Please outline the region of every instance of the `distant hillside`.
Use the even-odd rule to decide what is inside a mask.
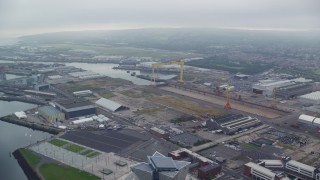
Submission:
[[[181,29],[177,28],[178,29],[146,29],[128,30],[106,31],[91,31],[69,32],[64,32],[52,33],[21,37],[21,43],[41,43],[45,44],[56,43],[70,43],[96,45],[100,45],[116,47],[127,46],[141,48],[151,48],[167,50],[182,51],[190,51],[200,53],[211,53],[210,47],[215,46],[246,46],[265,47],[282,44],[286,46],[309,46],[320,45],[319,40],[312,35],[308,34],[281,32],[251,31],[230,30],[214,29],[189,29],[185,28]]]

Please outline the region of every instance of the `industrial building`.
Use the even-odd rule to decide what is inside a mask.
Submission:
[[[190,162],[173,160],[171,157],[167,157],[158,152],[155,152],[152,156],[148,156],[148,163],[140,163],[130,168],[136,177],[136,179],[143,180],[178,180],[185,179],[189,169],[189,166]]]
[[[308,86],[313,86],[309,83],[313,81],[312,80],[301,78],[295,78],[297,79],[285,80],[274,80],[276,79],[261,80],[257,83],[252,86],[252,89],[253,93],[260,94],[262,94],[268,97],[272,97],[274,92],[274,89],[277,89],[288,86],[287,87],[290,93],[291,88],[290,90],[291,87],[293,92],[294,91],[297,89],[303,88],[303,86],[306,85],[305,88],[307,89],[311,88]],[[303,95],[298,93],[299,94],[294,96]],[[295,87],[294,85],[298,85],[298,86],[299,87]],[[303,84],[303,85],[299,85],[297,84]],[[292,84],[292,87],[289,86],[291,86]]]
[[[206,126],[210,129],[214,130],[218,129],[222,130],[225,134],[233,134],[239,131],[247,129],[258,126],[262,124],[261,121],[256,118],[255,118],[248,116],[244,116],[240,114],[229,114],[218,117],[212,118],[206,121]]]
[[[271,97],[273,93],[273,89],[276,88],[282,87],[283,86],[295,84],[295,83],[289,80],[280,80],[282,81],[274,80],[260,80],[259,83],[253,85],[252,90],[253,92],[258,94],[262,94],[266,96],[270,96]]]
[[[249,177],[253,179],[257,179],[278,180],[287,180],[286,174],[294,175],[298,179],[313,179],[320,180],[320,171],[314,167],[307,165],[291,159],[290,157],[284,157],[280,160],[259,160],[257,164],[255,163],[250,162],[244,165],[244,174]]]
[[[52,98],[56,97],[56,94],[55,93],[51,93],[39,91],[33,90],[24,90],[25,93],[31,95],[40,96],[48,98]]]
[[[236,79],[243,80],[244,79],[248,79],[249,77],[249,75],[243,74],[237,74],[233,77]]]
[[[151,133],[162,138],[169,138],[169,134],[165,131],[156,127],[152,127],[151,129],[150,127],[150,133]]]
[[[50,89],[50,84],[37,84],[35,85],[34,86],[34,90],[38,91],[42,91]]]
[[[298,83],[296,84],[290,85],[279,87],[281,88],[276,88],[275,92],[275,96],[278,98],[287,99],[293,98],[304,94],[312,92],[313,88],[313,86],[309,83]]]
[[[55,104],[57,109],[65,113],[65,117],[66,119],[78,117],[83,116],[96,114],[96,105],[86,100],[77,100],[72,99],[68,100],[65,100],[56,102]]]
[[[94,93],[90,90],[84,90],[82,91],[77,91],[73,92],[73,95],[76,96],[85,96],[93,94]]]
[[[99,100],[95,102],[95,104],[113,112],[119,111],[121,110],[125,110],[129,109],[129,108],[118,103],[105,98],[100,98]]]
[[[91,117],[89,118],[83,118],[76,120],[72,121],[71,124],[75,124],[76,125],[90,122],[94,121],[95,120]]]
[[[38,108],[38,111],[39,115],[46,119],[49,122],[56,122],[61,120],[65,120],[65,114],[62,112],[58,110],[54,107],[50,106],[45,106]]]
[[[315,91],[317,92],[314,92],[300,96],[298,98],[299,102],[303,104],[319,105],[320,105],[320,91]]]
[[[75,72],[69,73],[70,76],[79,78],[80,79],[90,79],[102,77],[104,76],[97,73],[89,71],[83,71],[79,72]]]
[[[299,117],[298,122],[314,127],[319,128],[320,126],[320,118],[318,118],[316,117],[303,114],[302,113]]]
[[[14,115],[19,119],[27,119],[27,116],[25,112],[21,111],[17,112],[15,112]]]

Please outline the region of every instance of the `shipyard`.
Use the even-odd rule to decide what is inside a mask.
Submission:
[[[256,1],[252,0],[238,1],[233,0],[219,1],[134,1],[81,1],[70,0],[66,2],[31,0],[27,2],[3,0],[0,4],[0,53],[0,160],[0,179],[11,180],[196,180],[320,180],[320,25],[319,2],[315,0]]]

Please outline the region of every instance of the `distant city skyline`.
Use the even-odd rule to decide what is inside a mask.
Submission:
[[[178,0],[173,1],[165,0],[154,2],[147,0],[138,0],[134,1],[124,0],[112,1],[90,0],[84,0],[80,1],[72,0],[65,1],[59,0],[54,1],[46,0],[2,0],[0,3],[0,37],[13,37],[31,34],[64,31],[101,30],[135,29],[142,28],[166,28],[185,27],[208,28],[221,28],[251,30],[303,31],[320,31],[320,1],[318,0],[252,0],[227,0],[223,1],[217,0],[190,0],[186,1]]]

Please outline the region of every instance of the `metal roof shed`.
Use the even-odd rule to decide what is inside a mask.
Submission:
[[[303,114],[302,113],[299,117],[298,121],[299,121],[303,123],[309,124],[313,124],[313,121],[317,118],[315,117]]]
[[[104,98],[100,98],[99,100],[95,102],[98,105],[102,107],[112,111],[114,112],[120,110],[128,109],[127,107],[123,106],[122,105],[118,103]]]

